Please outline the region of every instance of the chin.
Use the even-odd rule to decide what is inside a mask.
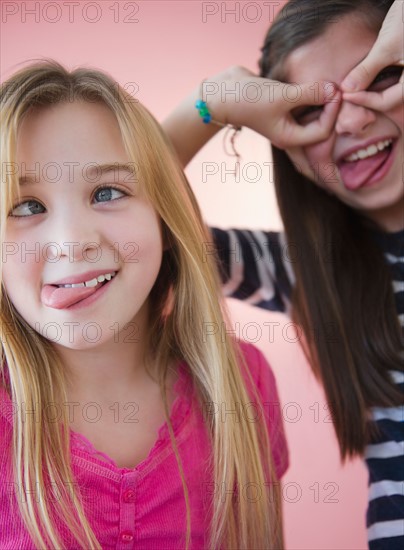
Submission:
[[[104,335],[104,333],[100,333],[98,336],[89,332],[83,335],[82,330],[78,330],[72,334],[67,333],[62,335],[58,340],[50,340],[51,343],[57,347],[71,350],[82,351],[88,351],[95,350],[98,348],[102,349],[107,345],[114,342],[113,334],[110,330],[108,335]]]

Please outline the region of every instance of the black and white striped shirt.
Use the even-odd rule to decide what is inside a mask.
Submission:
[[[288,247],[283,233],[231,229],[225,230],[214,228],[212,232],[220,264],[224,294],[266,309],[290,314],[291,310],[290,296],[295,279],[293,271],[292,251]],[[367,529],[370,550],[402,550],[404,546],[404,406],[391,408],[376,407],[372,409],[372,415],[379,429],[379,435],[366,447],[365,458],[369,472],[369,504],[367,512]],[[404,230],[396,233],[384,234],[377,234],[376,238],[383,251],[392,271],[392,281],[398,315],[402,327],[404,327]],[[404,373],[399,371],[391,371],[391,375],[404,393]]]

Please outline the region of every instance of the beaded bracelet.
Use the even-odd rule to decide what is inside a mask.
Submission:
[[[203,85],[206,80],[207,79],[203,79],[200,85],[200,95],[201,99],[198,99],[195,104],[195,108],[199,111],[198,112],[202,119],[203,123],[207,124],[212,123],[221,127],[229,126],[228,125],[220,122],[213,119],[208,107],[207,102],[203,100]]]
[[[213,119],[208,107],[207,102],[203,100],[203,85],[206,80],[205,78],[201,83],[200,88],[200,95],[201,99],[198,99],[195,104],[195,107],[198,111],[203,123],[207,124],[212,123],[219,126],[223,128],[226,127],[227,131],[224,136],[223,146],[225,151],[227,155],[232,156],[236,156],[237,159],[235,171],[237,171],[237,164],[239,163],[241,156],[237,151],[235,147],[235,139],[239,131],[241,131],[242,127],[223,123]],[[233,129],[233,133],[230,139],[231,146],[233,150],[233,153],[229,153],[225,145],[228,134]]]
[[[207,106],[206,102],[200,99],[198,99],[195,104],[196,109],[198,109],[199,113],[199,114],[202,118],[202,121],[206,124],[210,123],[212,121],[212,117]]]

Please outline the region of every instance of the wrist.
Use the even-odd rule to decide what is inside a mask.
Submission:
[[[199,91],[198,100],[201,105],[203,111],[199,113],[203,120],[205,111],[206,113],[206,120],[203,122],[215,124],[220,127],[226,126],[228,122],[224,112],[224,106],[221,100],[222,90],[222,81],[215,78],[204,78],[199,87]]]

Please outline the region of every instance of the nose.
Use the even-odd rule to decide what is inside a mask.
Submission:
[[[85,216],[76,213],[69,216],[61,215],[55,221],[52,228],[49,232],[50,237],[45,256],[50,262],[54,262],[64,257],[70,262],[77,262],[84,261],[94,263],[100,258],[101,250],[101,240],[100,235],[90,215]]]
[[[372,110],[362,106],[351,103],[347,101],[343,101],[337,118],[335,129],[338,135],[339,134],[362,135],[376,119],[376,113]]]

